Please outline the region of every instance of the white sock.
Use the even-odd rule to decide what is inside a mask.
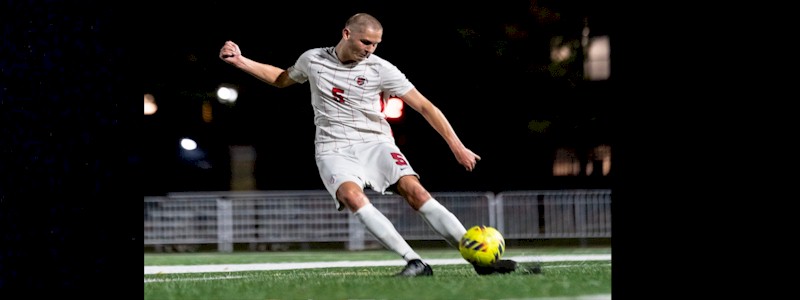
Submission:
[[[354,213],[365,226],[367,230],[375,236],[382,245],[398,254],[407,261],[414,259],[422,259],[402,237],[388,218],[370,203],[369,203]]]
[[[430,198],[418,211],[419,213],[432,229],[440,235],[452,246],[457,248],[461,238],[466,232],[465,228],[455,215],[433,198]]]

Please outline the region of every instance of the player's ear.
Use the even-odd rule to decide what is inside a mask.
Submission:
[[[350,35],[351,32],[350,31],[346,26],[342,31],[342,36],[344,39],[348,39]]]

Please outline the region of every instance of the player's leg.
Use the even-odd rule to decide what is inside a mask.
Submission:
[[[420,183],[417,174],[411,166],[410,162],[395,144],[386,142],[380,142],[368,145],[361,149],[358,157],[362,165],[371,167],[365,169],[365,174],[373,189],[382,193],[388,191],[395,192],[401,195],[413,209],[419,213],[432,229],[445,239],[450,245],[457,248],[461,237],[467,231],[459,220],[449,211],[436,201]]]
[[[406,267],[396,275],[405,276],[415,276],[432,275],[432,269],[426,264],[422,262],[420,257],[402,237],[390,221],[378,210],[372,205],[363,191],[364,184],[363,180],[364,176],[358,173],[361,168],[357,166],[356,161],[352,155],[339,153],[325,155],[317,155],[317,163],[323,183],[336,201],[337,210],[342,210],[346,207],[354,214],[370,233],[374,235],[383,246],[399,255],[408,262]]]
[[[402,176],[398,182],[397,189],[400,194],[404,197],[411,207],[417,211],[429,225],[433,229],[443,237],[448,243],[457,248],[461,238],[466,232],[465,228],[455,215],[433,198],[430,194],[421,184],[417,176]],[[502,259],[489,266],[480,266],[473,263],[473,267],[478,275],[503,274],[514,272],[518,266],[517,262],[512,260]]]
[[[348,207],[366,228],[383,246],[399,255],[408,262],[406,267],[395,275],[402,276],[423,276],[432,275],[432,270],[430,266],[422,262],[421,258],[402,237],[388,218],[370,203],[360,186],[353,182],[349,181],[341,184],[337,191],[337,198]]]
[[[423,219],[430,227],[447,241],[452,246],[457,248],[461,238],[467,230],[454,214],[436,200],[431,195],[421,184],[417,176],[407,175],[402,177],[398,180],[397,187],[397,191],[408,203],[414,210],[418,212]]]
[[[353,213],[372,235],[376,237],[385,247],[397,253],[407,261],[415,259],[420,259],[420,257],[409,245],[402,237],[391,222],[385,215],[372,205],[363,191],[356,183],[349,181],[340,185],[337,191],[337,198]]]

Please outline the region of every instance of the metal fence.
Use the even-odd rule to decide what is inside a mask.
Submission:
[[[349,210],[337,211],[328,193],[322,189],[301,191],[208,192],[194,193],[175,193],[165,196],[144,198],[144,246],[217,244],[220,252],[231,252],[235,243],[279,243],[344,242],[349,250],[363,250],[367,242],[377,241]],[[496,194],[489,192],[450,192],[430,193],[441,203],[457,216],[466,227],[474,225],[489,225],[497,228],[507,240],[546,238],[611,238],[611,190],[592,190],[507,191]],[[383,195],[368,190],[367,194],[374,206],[389,218],[403,237],[410,241],[442,240],[399,195]]]

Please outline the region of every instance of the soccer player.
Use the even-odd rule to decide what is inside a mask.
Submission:
[[[338,210],[348,208],[380,243],[406,260],[407,264],[396,276],[432,276],[432,269],[408,244],[385,215],[371,204],[363,189],[369,187],[380,193],[397,193],[440,235],[455,249],[466,230],[458,219],[423,187],[416,173],[395,143],[390,126],[381,110],[384,95],[398,95],[409,106],[424,116],[427,121],[444,139],[458,162],[468,171],[473,171],[480,157],[463,144],[442,112],[417,89],[396,66],[373,53],[382,40],[383,27],[377,19],[367,13],[358,13],[349,18],[341,32],[341,39],[336,46],[310,49],[301,54],[293,65],[285,69],[251,60],[244,56],[238,45],[231,41],[225,42],[218,56],[227,63],[275,87],[282,88],[298,83],[309,83],[316,130],[315,141],[315,157],[321,179],[333,199]],[[474,266],[478,274],[510,273],[516,269],[517,263],[511,260],[502,260],[490,267]]]

